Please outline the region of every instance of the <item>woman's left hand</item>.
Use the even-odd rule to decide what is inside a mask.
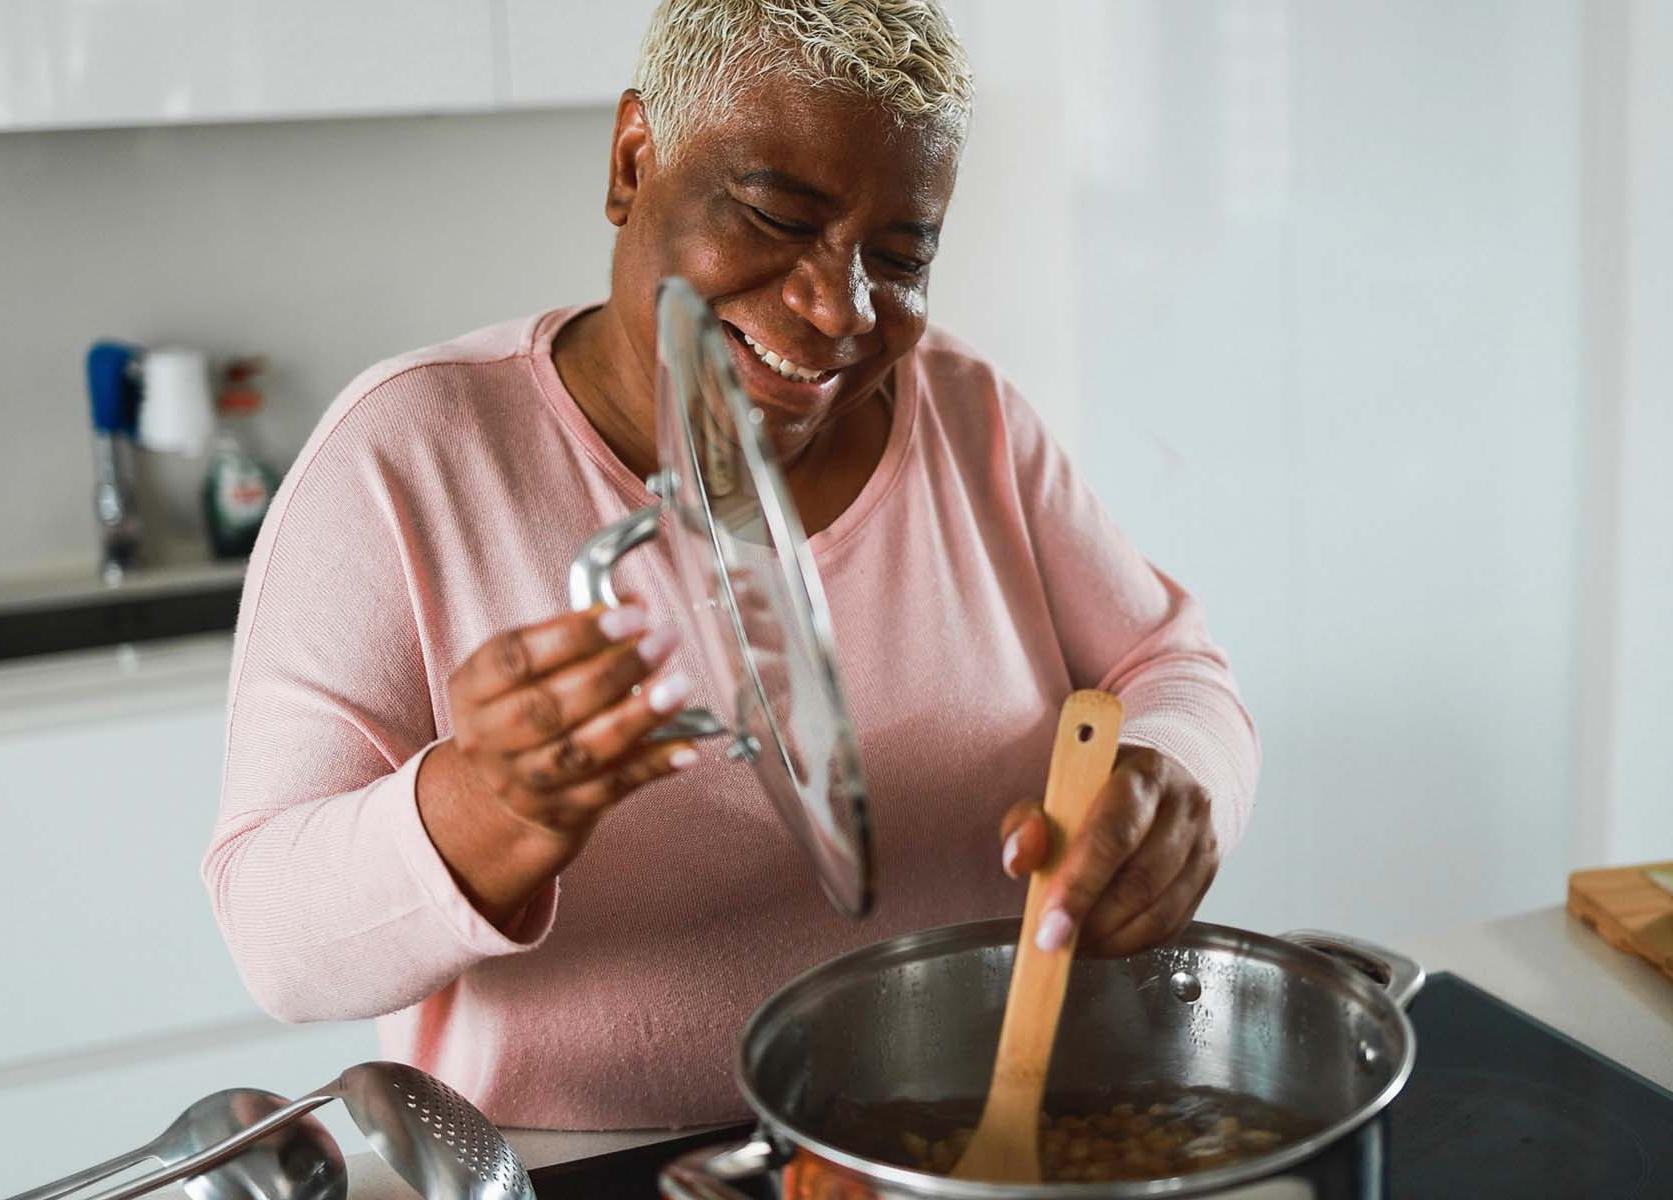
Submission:
[[[1094,955],[1125,956],[1172,939],[1191,920],[1221,861],[1206,793],[1180,764],[1153,749],[1123,746],[1118,753],[1115,767],[1090,809],[1078,837],[1065,850],[1048,897],[1037,940],[1042,949],[1058,949],[1079,929],[1079,948]],[[1047,865],[1053,849],[1051,830],[1037,801],[1023,801],[1006,812],[1001,828],[1002,864],[1008,875],[1018,879]]]

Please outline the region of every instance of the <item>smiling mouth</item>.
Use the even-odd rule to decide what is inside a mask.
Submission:
[[[836,373],[831,370],[813,370],[804,367],[760,343],[742,330],[728,323],[726,327],[768,368],[787,380],[798,383],[818,384]]]

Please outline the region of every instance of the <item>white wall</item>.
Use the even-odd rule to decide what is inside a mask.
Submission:
[[[1071,217],[1064,183],[1072,172],[1077,148],[1073,129],[1055,120],[1062,98],[1063,11],[1059,4],[1030,5],[1026,20],[988,0],[952,0],[949,5],[978,76],[977,108],[931,282],[931,316],[1001,363],[1063,443],[1073,445],[1082,415],[1080,326],[1073,318],[1080,233]]]
[[[1588,539],[1582,595],[1585,630],[1581,675],[1580,842],[1588,854],[1619,862],[1673,854],[1673,741],[1665,733],[1666,716],[1673,708],[1673,517],[1673,344],[1673,64],[1673,7],[1650,0],[1589,9],[1587,116],[1592,133],[1586,173],[1590,245],[1585,295],[1589,407]]]
[[[1267,758],[1256,821],[1204,908],[1210,918],[1265,928],[1320,922],[1383,937],[1560,901],[1567,870],[1601,861],[1639,861],[1673,853],[1673,776],[1659,722],[1669,703],[1673,499],[1664,467],[1673,451],[1673,365],[1668,362],[1670,65],[1665,5],[1586,6],[1567,0],[1309,5],[1280,0],[1171,4],[1156,0],[1066,0],[1023,7],[972,0],[958,7],[984,88],[965,183],[993,168],[1003,200],[961,198],[947,250],[970,256],[938,274],[938,315],[948,317],[946,276],[962,273],[958,315],[1029,387],[1113,511],[1146,551],[1199,592],[1238,669],[1264,735]],[[1615,113],[1598,114],[1598,90],[1620,92]],[[1619,23],[1612,48],[1592,45]]]

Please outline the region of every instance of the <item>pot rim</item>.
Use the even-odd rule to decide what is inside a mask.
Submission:
[[[1416,1061],[1416,1033],[1405,1011],[1383,987],[1337,959],[1295,941],[1228,926],[1194,921],[1170,943],[1245,951],[1256,949],[1279,961],[1297,958],[1311,970],[1330,974],[1367,1007],[1382,1010],[1401,1030],[1404,1053],[1387,1083],[1373,1097],[1322,1130],[1267,1153],[1222,1167],[1161,1179],[1016,1185],[960,1180],[881,1162],[838,1148],[788,1121],[763,1101],[749,1077],[746,1053],[759,1027],[793,996],[816,990],[855,969],[920,958],[928,951],[1015,944],[1022,920],[1014,917],[958,923],[900,935],[848,952],[805,971],[774,992],[750,1017],[739,1036],[734,1072],[742,1096],[774,1139],[784,1139],[825,1161],[862,1174],[881,1184],[909,1189],[917,1195],[958,1200],[1036,1200],[1040,1196],[1108,1200],[1165,1196],[1191,1196],[1267,1178],[1310,1158],[1350,1134],[1386,1108],[1406,1085]]]

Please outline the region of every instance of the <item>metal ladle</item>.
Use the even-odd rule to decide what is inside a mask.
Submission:
[[[322,1124],[308,1116],[267,1137],[232,1162],[189,1177],[184,1187],[194,1200],[346,1200],[348,1175],[340,1149]],[[160,1160],[166,1171],[192,1160],[275,1113],[286,1110],[290,1102],[272,1092],[235,1087],[196,1101],[150,1143],[58,1180],[17,1195],[10,1200],[55,1200],[149,1159]]]
[[[407,1065],[388,1062],[369,1062],[348,1068],[337,1079],[198,1154],[163,1171],[98,1194],[93,1200],[130,1200],[156,1188],[205,1171],[239,1154],[242,1148],[334,1099],[341,1099],[372,1147],[403,1179],[428,1200],[535,1200],[534,1190],[523,1164],[498,1130],[469,1101],[427,1073]],[[217,1196],[193,1200],[222,1200]]]

